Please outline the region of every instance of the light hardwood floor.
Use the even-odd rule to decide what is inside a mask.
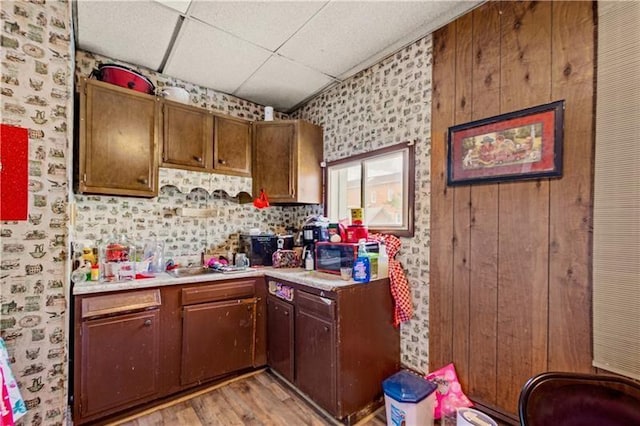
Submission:
[[[283,425],[300,426],[304,425],[317,426],[333,425],[340,424],[327,417],[320,414],[304,399],[281,383],[269,372],[265,370],[249,374],[203,391],[176,400],[113,424],[123,426],[178,425],[183,426],[226,425]],[[359,422],[357,426],[385,426],[384,406],[373,415]]]

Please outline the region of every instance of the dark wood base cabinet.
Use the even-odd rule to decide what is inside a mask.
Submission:
[[[324,291],[292,282],[266,277],[270,289],[279,283],[293,289],[293,300],[284,300],[267,290],[264,277],[227,280],[75,296],[74,304],[73,396],[73,422],[78,425],[104,423],[187,391],[267,364],[282,377],[338,420],[350,425],[382,404],[382,381],[400,369],[400,331],[392,325],[393,304],[387,279],[369,283],[340,287],[334,291]]]
[[[326,292],[295,283],[267,277],[269,290],[284,285],[294,288],[293,301],[285,301],[269,293],[267,304],[268,330],[268,366],[334,417],[350,425],[382,404],[382,381],[400,369],[400,341],[399,330],[392,325],[393,307],[388,280],[378,280],[370,283],[344,287],[331,292]]]
[[[249,278],[88,295],[75,296],[74,335],[73,420],[75,424],[100,424],[144,405],[233,374],[266,365],[266,291],[263,278]]]

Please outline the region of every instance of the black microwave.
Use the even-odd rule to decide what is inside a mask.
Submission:
[[[358,253],[358,243],[342,243],[318,242],[315,246],[315,269],[321,272],[325,272],[335,274],[340,274],[340,267],[352,267]],[[379,253],[379,246],[377,242],[370,242],[365,244],[367,252],[372,253]]]

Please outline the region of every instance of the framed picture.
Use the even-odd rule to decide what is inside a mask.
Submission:
[[[558,177],[562,175],[562,152],[564,100],[450,127],[448,133],[447,184],[454,185]]]

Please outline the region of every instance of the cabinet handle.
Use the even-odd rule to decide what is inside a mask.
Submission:
[[[202,161],[202,157],[196,156],[194,156],[193,159],[198,162],[201,163]]]
[[[148,179],[143,177],[139,177],[141,178],[138,178],[138,182],[142,184],[148,184]]]
[[[152,322],[152,320],[150,319],[148,319],[144,321],[144,326],[148,327],[151,326]]]
[[[287,316],[289,315],[289,311],[284,311],[284,315]]]
[[[325,326],[323,327],[325,332],[329,332],[329,327],[327,326]]]
[[[218,163],[222,165],[226,165],[227,163],[226,161],[222,159],[218,159]]]

